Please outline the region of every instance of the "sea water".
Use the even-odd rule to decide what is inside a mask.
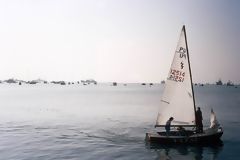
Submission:
[[[194,86],[196,101],[196,105],[201,107],[203,114],[205,126],[209,125],[210,111],[213,107],[219,121],[224,129],[224,133],[222,139],[223,145],[203,146],[171,145],[158,145],[149,143],[145,141],[145,133],[153,130],[160,105],[160,99],[163,89],[163,85],[157,84],[151,85],[132,84],[112,86],[111,84],[84,85],[80,84],[69,85],[39,84],[34,85],[26,84],[19,85],[15,84],[0,84],[0,160],[60,160],[64,159],[71,160],[111,160],[115,159],[124,160],[152,160],[171,159],[184,160],[188,159],[195,160],[221,159],[223,160],[230,159],[234,160],[240,158],[240,87],[232,87],[211,85],[199,86]]]

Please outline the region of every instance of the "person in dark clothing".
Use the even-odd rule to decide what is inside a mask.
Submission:
[[[170,117],[168,121],[166,123],[165,127],[166,131],[166,135],[169,136],[171,123],[174,118],[172,117]]]
[[[200,109],[200,108],[199,106],[196,112],[196,127],[197,133],[203,133],[203,126],[202,122],[203,118],[202,117],[202,113]]]
[[[181,136],[186,136],[186,132],[185,128],[184,128],[181,126],[180,125],[177,129],[178,131],[178,135]]]

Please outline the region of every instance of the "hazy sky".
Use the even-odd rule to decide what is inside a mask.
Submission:
[[[186,25],[189,50],[194,82],[214,82],[220,78],[224,81],[231,80],[240,84],[240,5],[240,1],[236,0],[203,0],[199,1],[181,0],[167,0],[165,1],[155,0],[37,0],[0,0],[0,79],[15,78],[28,80],[40,78],[48,80],[78,80],[91,78],[100,81],[135,82],[159,82],[165,79],[169,70],[180,33],[183,24]]]

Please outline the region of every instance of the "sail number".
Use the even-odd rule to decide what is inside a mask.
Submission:
[[[168,79],[171,80],[178,82],[183,82],[184,80],[185,72],[179,71],[180,70],[171,69],[170,71],[170,75]]]

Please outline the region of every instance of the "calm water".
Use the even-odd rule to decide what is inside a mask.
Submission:
[[[107,84],[93,85],[86,86],[78,85],[63,86],[57,85],[18,85],[0,84],[0,160],[59,160],[63,159],[74,160],[108,160],[117,159],[124,160],[143,159],[148,160],[173,159],[182,160],[189,159],[193,160],[222,159],[238,159],[240,156],[240,140],[239,136],[240,130],[240,87],[212,86],[195,87],[196,104],[202,108],[205,124],[209,124],[210,109],[213,108],[218,118],[224,129],[224,134],[222,138],[223,145],[215,146],[170,146],[149,144],[145,142],[145,133],[155,129],[153,127],[155,122],[159,105],[159,100],[163,89],[162,85],[146,86],[135,84],[125,86],[121,85],[115,87]]]

